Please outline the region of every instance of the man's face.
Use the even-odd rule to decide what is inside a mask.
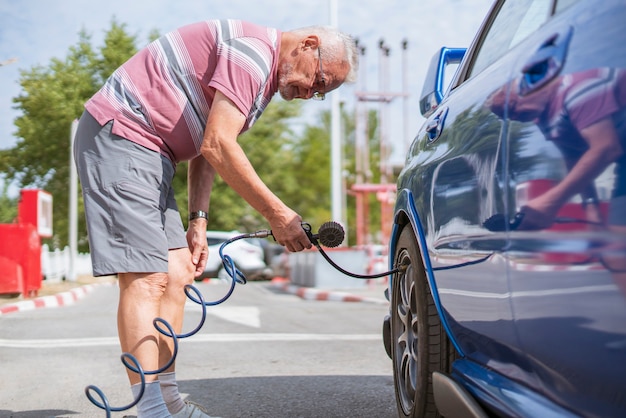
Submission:
[[[303,99],[309,99],[316,93],[325,94],[325,76],[320,69],[320,64],[318,48],[305,50],[296,56],[293,60],[284,62],[280,65],[279,72],[278,90],[284,100],[291,100],[296,98]]]
[[[509,99],[510,118],[522,122],[528,122],[533,121],[540,116],[545,109],[550,98],[551,89],[546,86],[525,96],[520,96],[517,82],[511,91]]]
[[[299,49],[292,59],[286,60],[279,64],[278,75],[278,90],[283,99],[287,100],[300,99],[309,99],[315,96],[322,99],[326,93],[339,87],[347,75],[348,70],[334,63],[325,62],[320,59],[320,55],[323,54],[323,48],[317,47]]]
[[[504,117],[505,106],[510,119],[522,122],[530,122],[538,118],[545,109],[552,93],[551,83],[536,91],[524,96],[519,95],[519,83],[514,81],[510,86],[506,85],[492,93],[487,100],[487,107],[500,118]]]

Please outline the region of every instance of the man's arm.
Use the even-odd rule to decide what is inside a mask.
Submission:
[[[301,219],[299,215],[285,205],[263,182],[254,169],[237,141],[238,136],[245,122],[246,118],[232,102],[217,90],[208,118],[207,125],[201,149],[201,154],[223,179],[230,186],[255,209],[269,221],[274,237],[279,244],[283,245],[290,251],[299,251],[312,246],[301,226]]]
[[[188,174],[188,203],[189,213],[201,211],[208,213],[210,196],[215,175],[215,169],[201,155],[189,161]],[[207,219],[200,217],[189,221],[189,225],[187,233],[187,240],[192,256],[192,262],[196,267],[195,276],[198,278],[205,268],[208,257],[208,246],[206,237]]]
[[[581,135],[590,147],[573,165],[565,177],[554,187],[542,195],[528,202],[525,206],[535,210],[538,216],[533,219],[525,217],[519,229],[531,229],[531,224],[535,227],[544,228],[550,226],[561,206],[574,195],[585,190],[604,169],[624,152],[621,146],[611,118],[606,118],[580,131]]]

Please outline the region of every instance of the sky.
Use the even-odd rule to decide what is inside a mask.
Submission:
[[[79,31],[85,29],[92,37],[92,45],[96,49],[101,47],[104,34],[113,20],[126,25],[127,32],[137,36],[139,46],[146,45],[149,32],[155,29],[162,33],[199,20],[231,18],[247,20],[259,24],[285,30],[319,24],[326,25],[330,23],[331,1],[336,1],[338,28],[357,38],[366,51],[362,61],[361,79],[358,83],[341,88],[330,94],[339,94],[342,102],[353,108],[357,90],[379,92],[381,75],[378,44],[381,38],[390,49],[387,70],[389,91],[393,93],[408,94],[408,135],[404,135],[403,99],[394,99],[386,108],[391,121],[385,134],[393,150],[392,160],[402,160],[405,146],[423,122],[418,104],[423,82],[431,57],[440,47],[468,47],[494,0],[290,0],[153,0],[149,1],[109,0],[90,2],[79,0],[0,0],[0,64],[16,58],[15,62],[0,66],[0,149],[13,148],[17,142],[13,121],[20,114],[13,107],[12,99],[20,94],[19,78],[21,70],[29,70],[36,66],[48,67],[52,58],[66,58],[70,47],[77,44]],[[316,123],[318,112],[330,109],[330,99],[323,102],[307,102],[301,119],[303,123]],[[403,68],[406,68],[407,92],[403,91]],[[403,56],[401,45],[406,38],[409,47]],[[380,109],[380,105],[370,104],[374,108]]]

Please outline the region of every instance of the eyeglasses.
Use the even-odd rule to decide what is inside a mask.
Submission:
[[[314,100],[324,100],[325,98],[326,80],[323,71],[321,55],[321,48],[317,47],[318,52],[319,70],[320,80],[316,83],[318,86],[318,89],[314,91],[311,98]]]

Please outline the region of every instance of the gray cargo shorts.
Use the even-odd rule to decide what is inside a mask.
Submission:
[[[75,138],[74,155],[82,187],[90,248],[94,276],[108,275],[127,272],[145,273],[168,272],[168,250],[187,247],[186,235],[175,200],[172,184],[175,168],[168,158],[116,135],[112,134],[113,119],[102,127],[86,110],[80,119]]]

